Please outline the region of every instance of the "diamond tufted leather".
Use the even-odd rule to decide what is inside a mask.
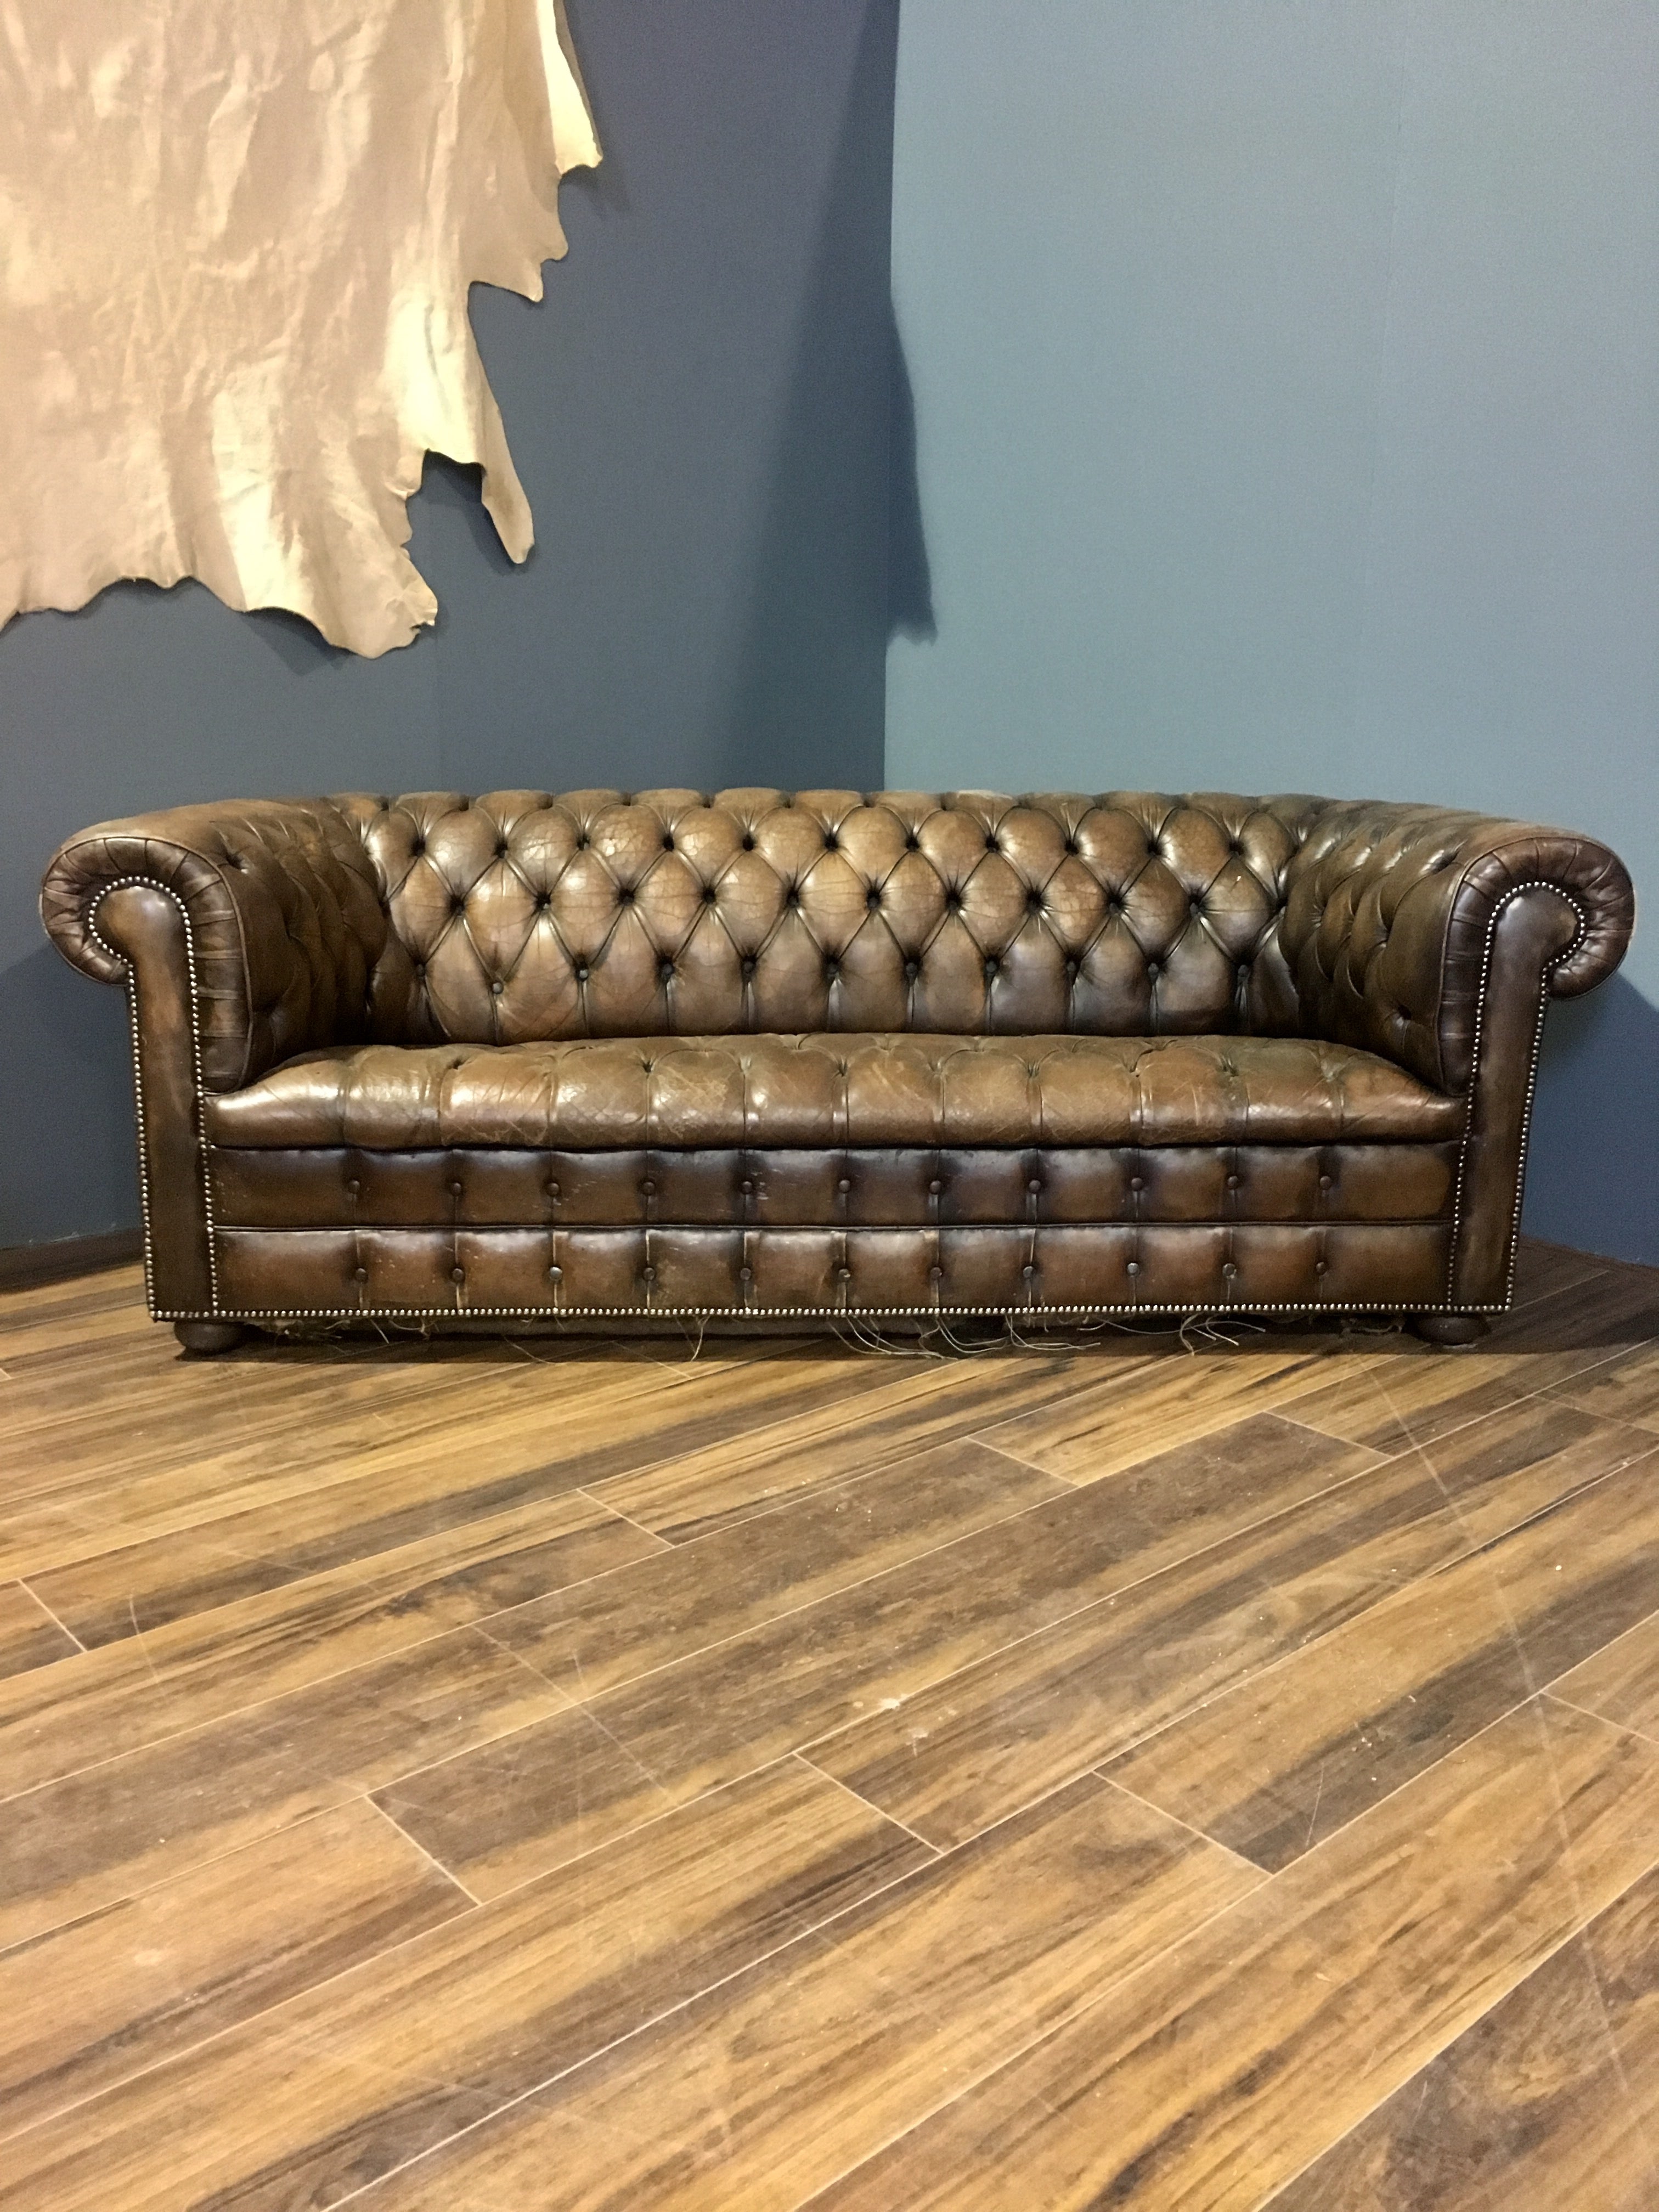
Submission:
[[[712,802],[691,792],[418,795],[393,802],[341,800],[375,867],[394,929],[374,975],[374,1034],[391,1042],[513,1042],[574,1036],[802,1030],[1139,1034],[1296,1027],[1276,934],[1285,871],[1322,802],[1127,795],[1034,797],[726,791]]]
[[[413,795],[191,807],[85,831],[53,860],[41,897],[46,927],[68,958],[133,992],[151,1303],[167,1316],[351,1310],[479,1311],[481,1280],[518,1286],[487,1309],[566,1310],[583,1269],[599,1304],[660,1309],[674,1280],[700,1305],[765,1310],[763,1278],[811,1307],[890,1283],[896,1303],[1018,1304],[1147,1304],[1155,1278],[1176,1303],[1499,1305],[1505,1300],[1542,996],[1587,989],[1617,964],[1632,924],[1631,885],[1615,856],[1586,838],[1447,810],[1286,797],[739,791]],[[558,1158],[573,1188],[605,1188],[599,1163],[650,1154],[662,1190],[720,1188],[726,1213],[629,1217],[486,1212],[474,1263],[456,1245],[465,1216],[340,1214],[331,1194],[341,1161],[358,1161],[357,1190],[386,1184],[375,1158],[454,1163],[451,1182],[475,1194],[486,1155],[513,1189]],[[1086,1157],[1152,1158],[1162,1198],[1138,1192],[1127,1223],[1097,1177],[1092,1213],[921,1224],[903,1211],[920,1160],[1031,1158],[1046,1188]],[[1223,1198],[1206,1217],[1157,1211],[1249,1152],[1258,1194],[1312,1157],[1326,1179],[1287,1216]],[[903,1161],[826,1230],[811,1158]],[[1408,1198],[1341,1224],[1326,1195],[1333,1170],[1357,1189],[1362,1155]],[[799,1172],[769,1171],[777,1211],[759,1216],[717,1163],[794,1152]],[[819,1282],[823,1235],[864,1240]],[[658,1267],[649,1239],[672,1234],[679,1258]],[[573,1239],[569,1264],[545,1256],[551,1233]]]

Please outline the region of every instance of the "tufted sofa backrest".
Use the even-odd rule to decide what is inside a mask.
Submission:
[[[1287,867],[1324,801],[1121,793],[1027,796],[734,789],[708,797],[690,791],[445,793],[337,799],[375,868],[392,929],[371,979],[373,1030],[397,1042],[520,1042],[586,1036],[859,1030],[1026,1033],[1281,1032],[1297,1028],[1297,993],[1278,939]]]

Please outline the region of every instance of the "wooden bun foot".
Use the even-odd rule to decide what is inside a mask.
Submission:
[[[243,1342],[249,1332],[242,1324],[216,1321],[184,1321],[174,1323],[174,1333],[180,1346],[187,1354],[206,1357],[229,1352]]]
[[[1488,1334],[1490,1324],[1484,1316],[1475,1314],[1454,1314],[1429,1312],[1410,1315],[1407,1324],[1413,1332],[1431,1345],[1446,1348],[1467,1347],[1479,1342]]]

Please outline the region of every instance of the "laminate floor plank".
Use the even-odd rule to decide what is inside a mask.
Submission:
[[[467,1909],[471,1901],[365,1801],[359,1798],[23,1947],[0,1954],[0,2138],[14,2134]]]
[[[482,1522],[60,1661],[53,1668],[0,1681],[0,1796],[8,1796],[422,1643],[430,1637],[663,1548],[659,1540],[577,1492]]]
[[[1514,1274],[1513,1299],[1516,1310],[1565,1291],[1589,1291],[1591,1285],[1608,1273],[1612,1263],[1601,1258],[1547,1241],[1522,1237],[1518,1243]]]
[[[1659,1273],[1522,1240],[1512,1308],[1474,1351],[1446,1353],[1382,1324],[1141,1328],[876,1355],[834,1337],[256,1338],[222,1360],[191,1360],[145,1315],[136,1268],[0,1297],[0,2199],[9,2212],[558,2211],[836,2212],[1633,2212],[1654,2196],[1659,1829]]]
[[[1271,2201],[1273,2212],[1332,2212],[1332,2208],[1364,2207],[1367,2212],[1650,2212],[1659,2201],[1659,1874],[1644,1877]]]
[[[79,1648],[75,1639],[28,1589],[19,1583],[0,1584],[0,1678],[43,1668],[74,1653]]]
[[[492,1618],[489,1634],[578,1701],[664,1668],[1029,1510],[1068,1492],[1062,1482],[968,1440],[939,1445],[855,1480],[814,1492],[775,1511],[635,1562],[626,1571],[591,1579]]]
[[[1293,1418],[1322,1432],[1365,1443],[1390,1455],[1436,1447],[1459,1428],[1540,1397],[1551,1378],[1577,1374],[1590,1362],[1613,1356],[1601,1347],[1572,1347],[1544,1355],[1479,1349],[1437,1354],[1410,1361],[1377,1362],[1331,1386],[1304,1395],[1293,1409]]]
[[[799,1945],[816,1926],[927,1863],[927,1849],[834,1785],[790,1760],[498,1904],[467,1914],[16,2137],[7,2148],[6,2212],[171,2212],[212,2204],[252,2212],[329,2204],[783,1945]]]
[[[1550,1684],[1550,1693],[1659,1741],[1659,1612],[1653,1613]],[[1659,1568],[1656,1569],[1656,1583],[1659,1585]]]
[[[296,1497],[362,1480],[419,1485],[433,1468],[463,1461],[483,1481],[531,1477],[543,1491],[567,1489],[696,1449],[717,1436],[734,1438],[812,1408],[854,1401],[884,1379],[875,1367],[834,1348],[834,1356],[771,1357],[689,1375],[619,1360],[597,1377],[582,1370],[526,1368],[474,1376],[446,1372],[421,1409],[398,1395],[379,1403],[371,1386],[352,1401],[353,1423],[308,1415],[307,1406],[271,1396],[258,1417],[220,1409],[223,1435],[206,1446],[193,1429],[189,1453],[166,1440],[125,1453],[115,1437],[63,1479],[40,1481],[0,1511],[0,1572],[34,1577],[101,1553],[175,1535],[248,1510],[274,1514]],[[122,1465],[122,1479],[110,1481],[111,1457]]]
[[[1433,1466],[1407,1454],[1159,1574],[806,1749],[811,1760],[937,1844],[956,1844],[1072,1775],[1110,1759],[1193,1711],[1295,1652],[1315,1674],[1321,1639],[1415,1581],[1627,1463],[1635,1436],[1562,1409],[1542,1423],[1519,1407],[1459,1431],[1437,1449]],[[1256,1417],[1239,1438],[1242,1444],[1273,1417]],[[1224,1431],[1213,1446],[1224,1454],[1233,1431]]]
[[[512,1732],[564,1706],[561,1694],[477,1630],[465,1629],[78,1771],[0,1804],[0,1948],[28,1941],[66,1922],[88,1916],[394,1780],[403,1773]]]
[[[149,1544],[208,1560],[216,1544],[215,1524],[245,1514],[264,1514],[272,1527],[291,1509],[293,1520],[325,1522],[332,1511],[348,1525],[357,1498],[331,1506],[325,1493],[365,1482],[392,1492],[403,1481],[416,1492],[435,1467],[465,1465],[480,1485],[516,1480],[546,1496],[578,1486],[546,1465],[545,1415],[528,1419],[526,1406],[510,1407],[497,1419],[487,1403],[471,1407],[463,1390],[448,1407],[396,1407],[373,1414],[366,1431],[357,1432],[295,1413],[307,1437],[303,1449],[278,1443],[273,1432],[267,1454],[261,1426],[250,1423],[248,1439],[234,1455],[216,1452],[115,1482],[81,1481],[70,1492],[29,1498],[0,1514],[0,1562],[25,1577],[44,1577]],[[597,1419],[605,1401],[598,1391],[589,1394],[588,1414]]]
[[[1638,1344],[1591,1370],[1552,1387],[1549,1395],[1592,1413],[1627,1421],[1659,1433],[1659,1343]]]
[[[1144,1741],[1107,1769],[1126,1786],[1267,1868],[1276,1871],[1651,1611],[1659,1548],[1659,1459],[1649,1459],[1608,1475],[1547,1512],[1455,1560]]]
[[[1186,1445],[1103,1482],[1070,1490],[1007,1520],[592,1698],[503,1742],[410,1777],[380,1795],[379,1802],[477,1894],[495,1894],[845,1723],[899,1702],[943,1677],[1364,1471],[1376,1455],[1266,1416],[1249,1437],[1236,1429],[1224,1452],[1208,1442]]]
[[[106,1643],[338,1567],[371,1560],[416,1541],[467,1528],[510,1511],[531,1510],[575,1488],[562,1462],[547,1461],[545,1435],[502,1453],[460,1434],[425,1445],[411,1465],[403,1452],[391,1467],[338,1480],[272,1504],[229,1513],[33,1576],[31,1584],[87,1645]]]
[[[1256,1883],[1255,1873],[1087,1778],[704,1997],[367,2194],[365,2211],[459,2204],[644,2212],[671,2205],[785,2212],[882,2144],[916,2112],[945,2100],[1031,2036],[1060,2024]]]
[[[1379,1361],[1415,1367],[1428,1356],[1415,1340],[1385,1335],[1374,1338],[1301,1334],[1245,1340],[1232,1352],[1169,1352],[1152,1362],[1127,1361],[1101,1381],[1083,1384],[1054,1407],[1023,1413],[981,1431],[982,1440],[1073,1483],[1088,1484],[1232,1425],[1249,1413],[1283,1409],[1308,1393],[1325,1389],[1339,1376],[1362,1376]]]
[[[659,1462],[647,1468],[592,1483],[592,1493],[676,1544],[695,1540],[753,1517],[805,1492],[856,1476],[924,1449],[973,1434],[1019,1410],[1061,1400],[1076,1388],[1085,1352],[1014,1352],[950,1361],[925,1360],[847,1406],[838,1406],[774,1425],[744,1439],[726,1439]]]
[[[1568,1709],[1534,1703],[1462,1746],[1213,1921],[811,2200],[815,2212],[1005,2212],[1014,2204],[1062,2212],[1122,2204],[1138,2212],[1255,2212],[1464,2032],[1659,1861],[1659,1747]],[[555,2212],[557,2186],[544,2197],[474,2198],[499,2212]],[[583,2174],[599,2171],[605,2154],[594,2142]]]

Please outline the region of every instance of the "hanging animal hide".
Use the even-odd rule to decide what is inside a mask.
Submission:
[[[558,0],[0,0],[0,623],[31,607],[78,608],[117,578],[200,579],[233,608],[285,607],[309,618],[329,641],[371,656],[406,643],[436,615],[435,598],[409,558],[407,506],[429,451],[483,467],[483,498],[508,554],[521,562],[533,544],[532,521],[468,321],[469,285],[482,281],[540,298],[542,262],[566,251],[556,206],[560,175],[600,155]]]

